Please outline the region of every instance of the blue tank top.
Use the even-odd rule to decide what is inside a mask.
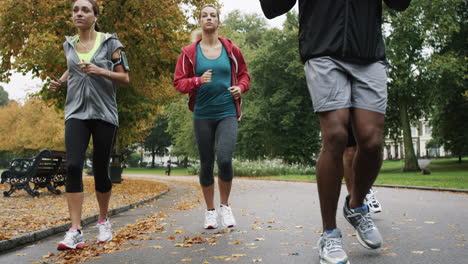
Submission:
[[[224,47],[222,47],[221,55],[215,59],[209,59],[204,56],[199,43],[197,46],[196,69],[196,76],[201,77],[207,70],[212,69],[212,81],[203,85],[197,89],[196,102],[194,112],[194,119],[217,119],[232,116],[236,116],[236,110],[233,96],[228,89],[231,85],[231,65],[230,60]]]

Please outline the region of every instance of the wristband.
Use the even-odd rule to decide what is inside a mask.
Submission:
[[[195,77],[195,86],[198,87],[201,85],[201,77]]]

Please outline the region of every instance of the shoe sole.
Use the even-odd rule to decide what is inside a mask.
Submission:
[[[64,244],[60,244],[57,246],[57,250],[61,251],[77,249],[80,249],[84,248],[85,244],[83,243],[79,243],[81,244],[78,244],[74,247],[68,247],[68,246]]]
[[[351,221],[345,216],[345,218],[348,222],[356,231],[356,237],[358,241],[364,248],[372,250],[377,249],[381,247],[383,246],[381,244],[380,246],[373,248],[371,247],[364,242],[359,233],[360,232],[357,232],[356,228],[352,225]]]
[[[211,226],[211,225],[207,227],[204,228],[207,229],[215,229],[218,227],[216,226]]]
[[[113,236],[112,236],[107,240],[101,240],[103,241],[99,240],[98,241],[99,244],[103,244],[108,242],[112,240],[113,238]]]
[[[320,259],[320,264],[350,264],[350,261],[349,260],[345,262],[340,261],[340,262],[335,263],[329,262],[325,260]]]
[[[223,225],[225,224],[221,225],[225,228],[232,228],[236,226],[234,225]]]
[[[362,239],[358,233],[359,232],[356,232],[356,236],[358,241],[361,245],[362,246],[367,249],[372,250],[378,249],[382,247],[382,243],[380,246],[373,248],[366,244]]]
[[[235,226],[237,224],[233,223],[235,224],[226,225],[222,219],[221,220],[221,225],[225,228],[231,228]]]

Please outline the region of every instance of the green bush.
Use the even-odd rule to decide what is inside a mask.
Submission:
[[[5,151],[0,151],[0,168],[9,168],[10,166],[10,162],[17,157],[16,156],[14,153]]]
[[[279,160],[273,160],[251,161],[240,161],[236,160],[233,162],[234,176],[266,176],[289,175],[308,175],[315,174],[315,168],[306,166],[293,164],[294,165],[286,164]],[[197,164],[188,168],[188,173],[195,175],[199,173],[201,165]],[[214,173],[217,174],[219,170],[215,164]]]
[[[140,160],[141,158],[141,154],[135,152],[133,153],[128,157],[127,161],[129,166],[132,167],[138,167],[139,165]]]

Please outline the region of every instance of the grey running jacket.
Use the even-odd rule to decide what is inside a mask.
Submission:
[[[68,71],[67,90],[67,94],[65,106],[65,121],[71,118],[83,120],[95,119],[105,121],[118,127],[118,115],[116,99],[116,89],[112,81],[104,77],[96,75],[86,75],[77,64],[80,62],[76,51],[75,42],[73,42],[74,36],[67,36],[63,45],[67,61]],[[118,49],[123,47],[116,35],[105,34],[105,37],[90,61],[97,66],[108,70],[113,71],[112,54]]]

